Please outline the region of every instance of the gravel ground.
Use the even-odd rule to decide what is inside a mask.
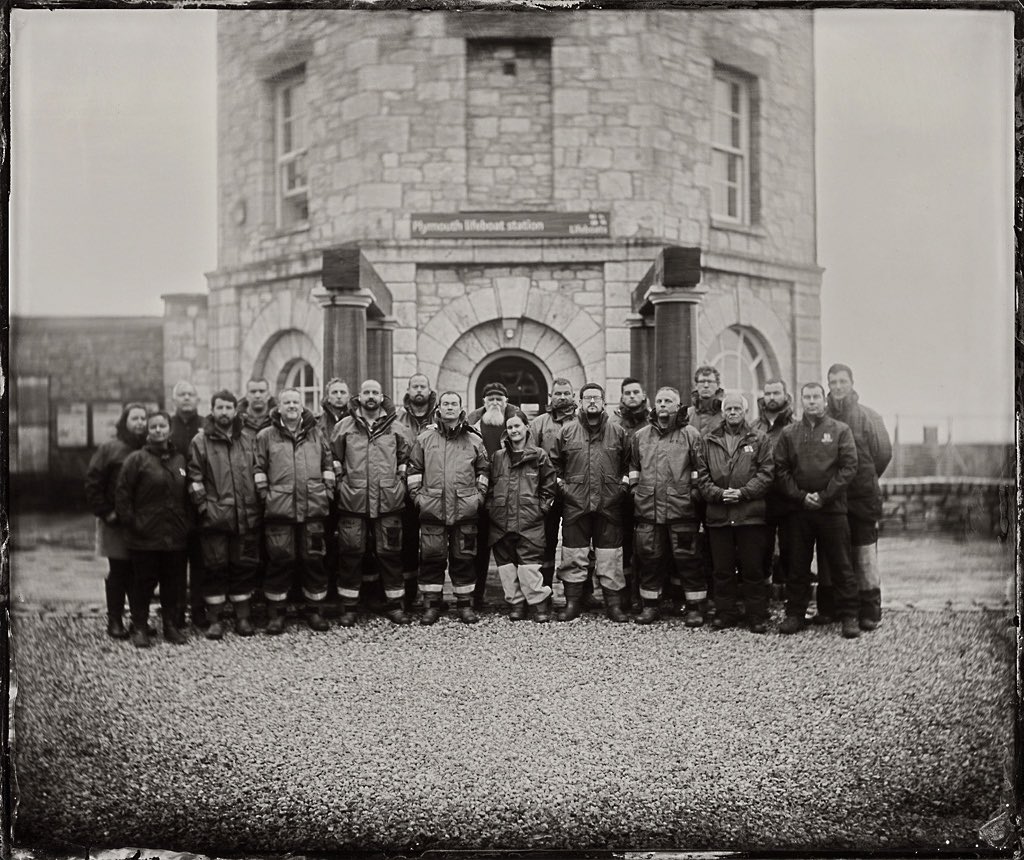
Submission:
[[[998,810],[1012,714],[1013,631],[1004,612],[889,612],[881,629],[856,641],[841,640],[835,626],[792,637],[684,629],[677,619],[649,628],[613,624],[593,615],[569,624],[514,624],[494,613],[472,629],[448,619],[431,628],[394,628],[378,618],[320,635],[294,624],[284,636],[158,646],[143,652],[104,637],[100,618],[22,615],[15,618],[18,811],[15,835],[21,845],[143,845],[214,853],[448,848],[959,849],[979,848],[978,827]]]

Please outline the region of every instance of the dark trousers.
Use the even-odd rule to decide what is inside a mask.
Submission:
[[[763,560],[768,533],[768,525],[749,525],[745,526],[722,526],[709,528],[708,533],[714,569],[715,604],[716,616],[734,623],[738,618],[736,570],[739,566],[742,583],[742,595],[747,621],[752,624],[766,622],[768,615],[768,589],[763,573]]]
[[[478,530],[477,521],[468,522],[450,526],[432,523],[420,523],[420,551],[421,563],[419,577],[420,590],[426,598],[441,601],[446,563],[454,594],[459,605],[468,605],[471,601],[475,586],[474,562],[477,556]]]
[[[545,543],[541,566],[541,572],[545,586],[552,586],[556,564],[556,555],[559,531],[561,524],[563,508],[562,498],[557,496],[551,508],[544,516]]]
[[[330,511],[324,522],[325,560],[325,567],[327,578],[328,599],[333,599],[337,597],[339,560],[337,534],[339,515],[333,498],[330,503]]]
[[[417,578],[419,566],[419,523],[418,514],[415,508],[411,503],[407,502],[402,512],[402,537],[401,560],[403,575],[406,580]]]
[[[267,523],[264,528],[264,537],[268,561],[264,585],[264,590],[268,601],[284,602],[297,579],[306,600],[316,602],[324,600],[327,593],[327,579],[324,563],[326,549],[323,521],[311,520],[303,523]]]
[[[339,560],[337,581],[339,597],[344,605],[353,606],[358,601],[363,575],[365,561],[376,561],[375,568],[379,574],[385,597],[389,601],[401,600],[405,593],[401,554],[403,545],[402,516],[396,513],[372,519],[341,513],[338,522],[337,556]]]
[[[699,543],[698,524],[694,522],[683,522],[670,524],[657,524],[646,522],[637,522],[634,529],[633,538],[637,576],[639,580],[639,594],[642,599],[658,600],[666,590],[666,585],[673,585],[673,597],[681,590],[687,602],[696,602],[707,598],[707,593],[702,563],[699,554]]]
[[[786,526],[786,515],[775,516],[769,515],[766,519],[767,535],[763,560],[763,571],[765,579],[777,584],[783,584],[786,580],[786,574],[791,564],[790,533]],[[777,563],[775,554],[776,542],[778,547],[778,556]]]
[[[477,522],[478,535],[476,553],[474,560],[474,572],[475,582],[473,596],[477,602],[483,600],[487,584],[491,553],[491,549],[488,542],[489,534],[490,518],[485,508],[481,508]]]
[[[105,580],[105,592],[108,617],[119,618],[123,615],[126,599],[129,599],[133,575],[133,568],[131,559],[116,559],[108,558],[109,571]]]
[[[260,558],[259,536],[255,531],[242,535],[223,533],[204,533],[200,535],[204,570],[204,598],[208,604],[223,603],[226,595],[230,595],[234,600],[249,599],[257,587]]]
[[[161,610],[166,615],[170,614],[172,618],[176,615],[180,598],[179,583],[185,574],[188,556],[185,550],[159,551],[131,550],[132,583],[129,595],[130,611],[133,624],[140,629],[144,629],[148,618],[150,602],[155,590],[159,585]]]
[[[816,543],[820,559],[824,560],[830,570],[837,614],[842,618],[857,617],[858,603],[856,582],[851,562],[849,525],[845,514],[806,510],[801,510],[790,515],[788,523],[791,539],[791,566],[788,572],[786,614],[803,618],[810,600],[811,590],[811,578],[810,567]]]

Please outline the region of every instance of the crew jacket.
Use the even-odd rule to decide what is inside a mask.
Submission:
[[[490,463],[490,482],[486,503],[490,517],[489,544],[494,545],[507,534],[515,534],[542,548],[545,542],[544,516],[553,503],[556,491],[555,469],[545,451],[532,443],[532,436],[527,428],[526,445],[518,462],[514,461],[512,444],[506,436],[502,441],[502,446],[495,454]]]
[[[238,535],[252,532],[260,526],[261,508],[254,479],[255,439],[243,434],[241,417],[236,416],[228,430],[223,430],[211,415],[206,417],[200,431],[190,442],[187,470],[189,482],[189,494],[198,513],[199,528],[206,532],[228,533]]]
[[[611,420],[623,428],[627,435],[627,444],[631,443],[633,437],[638,430],[649,424],[650,408],[645,397],[640,405],[632,409],[621,405],[617,409]]]
[[[697,458],[698,487],[707,504],[706,521],[708,527],[763,525],[766,521],[766,496],[773,482],[774,466],[771,440],[762,432],[750,426],[744,421],[738,432],[738,443],[733,453],[729,453],[727,435],[728,429],[725,423],[711,431],[705,436]],[[722,501],[724,489],[740,489],[741,501],[728,504]]]
[[[438,396],[436,392],[431,390],[428,395],[428,401],[423,416],[417,416],[412,410],[411,397],[409,393],[404,394],[403,406],[397,409],[396,428],[403,432],[411,445],[416,439],[434,420]]]
[[[701,442],[700,436],[696,429],[689,425],[687,413],[680,409],[668,427],[661,427],[654,409],[649,413],[647,425],[637,431],[632,440],[629,459],[629,481],[633,489],[634,516],[637,521],[662,525],[690,521],[696,524],[698,515],[693,499],[696,489],[695,474],[697,466],[697,455]]]
[[[117,421],[115,438],[102,443],[93,454],[87,468],[84,484],[86,502],[94,515],[102,520],[115,510],[115,491],[118,476],[125,460],[129,454],[140,449],[145,443],[145,436],[137,437],[129,432],[126,425],[128,410]]]
[[[284,423],[278,407],[271,410],[271,424],[257,434],[255,448],[255,480],[257,489],[264,501],[264,518],[269,521],[300,523],[327,516],[329,507],[328,483],[333,484],[335,478],[330,451],[317,426],[315,418],[307,408],[302,410],[297,431],[293,434]]]
[[[698,432],[702,436],[719,426],[723,423],[724,419],[722,412],[722,399],[724,395],[724,389],[718,388],[708,403],[702,405],[696,388],[691,393],[691,404],[688,408],[687,413],[689,424],[695,428]]]
[[[563,426],[568,422],[575,419],[578,406],[574,401],[566,406],[556,410],[549,405],[544,411],[530,422],[529,429],[533,443],[542,448],[551,460],[554,455],[555,444]]]
[[[396,410],[390,398],[383,397],[379,416],[370,425],[358,396],[351,399],[349,415],[341,420],[335,427],[330,442],[332,454],[338,469],[337,499],[339,511],[344,514],[375,518],[401,510],[404,506],[406,494],[405,479],[411,444],[396,424]]]
[[[619,426],[612,423],[605,412],[601,413],[598,423],[592,427],[587,423],[582,406],[574,420],[565,422],[556,440],[552,461],[562,482],[563,504],[563,523],[571,523],[586,514],[597,513],[614,523],[621,523],[626,496],[629,449],[626,440],[626,432]]]
[[[438,523],[450,526],[475,519],[480,511],[489,482],[489,463],[482,437],[466,422],[464,409],[453,427],[448,428],[435,412],[434,426],[424,431],[413,444],[409,459],[408,478],[408,491],[418,511],[422,523]]]
[[[859,396],[852,390],[849,395],[840,401],[835,400],[830,392],[827,399],[827,412],[831,417],[848,425],[852,431],[858,455],[857,471],[847,488],[847,497],[850,513],[857,514],[876,520],[881,517],[881,492],[879,480],[892,459],[892,445],[883,420],[877,412],[859,403]]]
[[[786,497],[802,509],[805,496],[812,492],[819,492],[823,504],[819,511],[826,513],[847,513],[846,489],[857,470],[857,451],[852,432],[848,426],[825,414],[816,421],[806,414],[800,420],[786,427],[782,432],[774,449],[776,485]]]
[[[118,477],[115,493],[115,505],[117,516],[125,529],[125,543],[130,550],[147,551],[182,551],[186,549],[192,518],[187,497],[187,478],[185,458],[169,441],[163,449],[148,443],[127,456]]]

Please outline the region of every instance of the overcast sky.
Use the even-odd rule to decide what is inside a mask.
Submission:
[[[900,412],[906,441],[917,441],[921,421],[940,425],[943,439],[950,415],[955,438],[1012,439],[1012,15],[1008,12],[932,10],[830,10],[815,12],[819,262],[825,269],[822,313],[823,361],[851,364],[862,399],[891,419]],[[216,268],[216,67],[215,12],[191,10],[16,10],[12,11],[12,177],[11,310],[13,314],[162,314],[161,293],[206,291],[205,273]]]

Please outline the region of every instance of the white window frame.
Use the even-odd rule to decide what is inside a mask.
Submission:
[[[303,406],[316,414],[319,409],[322,398],[322,391],[319,377],[313,365],[304,358],[299,357],[291,360],[287,363],[282,373],[282,382],[279,387],[278,391],[290,388],[298,391],[302,397]],[[312,384],[307,384],[303,378],[303,374],[308,369],[312,379]]]
[[[747,225],[751,224],[751,95],[752,83],[749,77],[720,69],[715,69],[712,90],[712,106],[713,116],[711,128],[712,150],[711,183],[711,214],[715,220],[730,223]],[[725,117],[731,130],[732,120],[738,118],[740,129],[738,146],[731,139],[727,141],[715,139],[717,124],[714,120],[719,116]],[[727,176],[719,176],[716,170],[714,153],[721,153],[727,160],[738,159],[739,163],[737,183],[730,183]],[[719,82],[725,83],[729,88],[737,87],[740,95],[738,112],[733,110],[730,97],[729,104],[719,104]],[[736,189],[739,212],[734,214],[728,212],[728,191],[733,185]],[[727,211],[717,211],[716,206],[716,191],[723,187]]]
[[[290,74],[275,84],[274,91],[275,157],[275,184],[278,227],[285,229],[307,224],[309,201],[308,174],[304,175],[305,182],[300,185],[289,186],[289,171],[295,163],[305,160],[308,149],[308,105],[305,86],[306,82],[305,71],[301,69]],[[295,128],[299,130],[298,145],[285,150],[285,142],[290,125],[292,142],[296,141]],[[306,217],[300,218],[290,213],[290,205],[306,208]],[[286,109],[290,104],[291,112],[286,115]]]
[[[719,370],[722,377],[722,384],[725,389],[741,391],[750,400],[748,417],[752,419],[757,415],[756,402],[763,394],[764,381],[778,374],[771,356],[759,334],[742,325],[732,325],[721,331],[712,342],[711,346],[718,349],[717,353],[704,362]],[[736,358],[741,377],[745,370],[752,378],[754,390],[750,391],[741,388],[742,379],[738,380],[729,378],[725,366],[728,357]],[[731,344],[726,342],[734,338],[735,342]]]

